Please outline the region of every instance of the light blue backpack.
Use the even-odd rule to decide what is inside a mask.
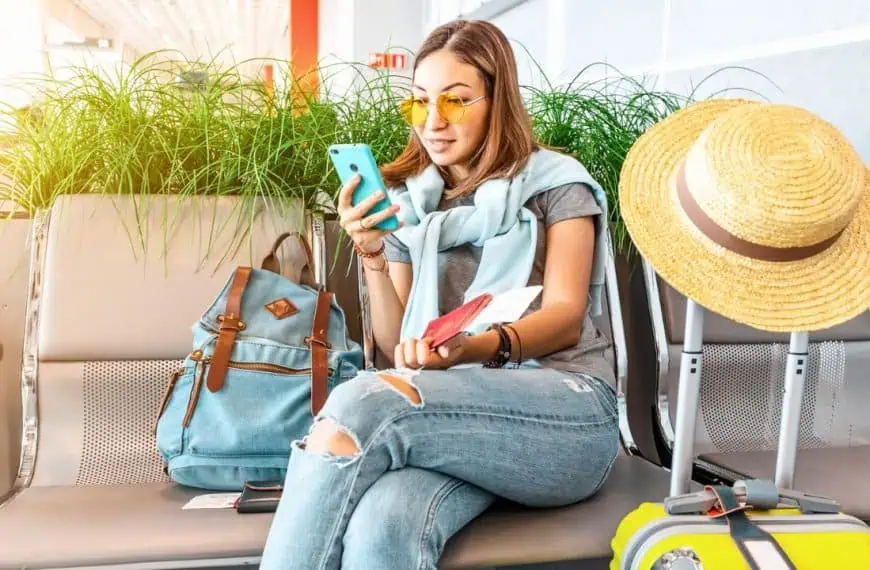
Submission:
[[[158,413],[155,438],[169,477],[180,484],[212,490],[241,490],[246,481],[284,481],[292,441],[305,436],[332,387],[355,376],[364,363],[361,347],[348,337],[344,312],[328,291],[314,285],[310,277],[310,250],[301,235],[288,233],[280,236],[260,268],[238,267],[202,318],[193,325],[193,351],[185,358],[182,368],[172,375]],[[275,251],[288,236],[297,236],[309,257],[308,279],[295,283],[280,275]]]

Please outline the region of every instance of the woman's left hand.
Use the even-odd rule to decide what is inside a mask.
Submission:
[[[416,369],[420,368],[433,369],[447,369],[457,364],[465,351],[467,342],[466,335],[460,334],[433,351],[431,347],[432,338],[409,339],[395,346],[394,356],[395,366],[399,368],[407,368]]]

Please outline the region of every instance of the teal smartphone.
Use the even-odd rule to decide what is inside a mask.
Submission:
[[[385,186],[380,174],[378,167],[370,147],[366,144],[336,144],[329,147],[328,152],[341,182],[343,186],[356,175],[360,174],[361,180],[352,195],[352,204],[355,206],[368,197],[380,190],[385,190]],[[399,219],[394,215],[373,226],[375,228],[388,231],[399,229]],[[367,215],[371,215],[389,208],[392,204],[385,191],[385,197],[369,210]]]

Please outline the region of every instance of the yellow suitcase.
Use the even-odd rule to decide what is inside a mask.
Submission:
[[[708,487],[703,492],[668,498],[664,503],[644,503],[625,517],[619,526],[611,545],[614,553],[609,570],[870,570],[870,527],[854,517],[836,512],[837,503],[794,492],[783,492],[777,509],[744,508],[741,501],[733,502],[739,494],[728,488]],[[758,489],[767,482],[750,481],[735,483],[735,490],[745,485]],[[723,510],[718,501],[718,495],[732,508]]]
[[[670,491],[663,503],[644,503],[621,521],[611,545],[614,554],[609,570],[870,570],[870,527],[856,518],[840,513],[838,505],[833,501],[793,490],[804,379],[809,365],[808,332],[791,333],[786,364],[779,445],[777,451],[775,481],[749,480],[735,482],[733,488],[723,486],[709,487],[698,493],[689,493],[694,456],[692,448],[702,376],[704,309],[687,298],[685,331],[680,365]]]

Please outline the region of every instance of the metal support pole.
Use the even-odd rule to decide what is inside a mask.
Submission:
[[[319,213],[306,213],[307,225],[306,231],[312,254],[312,259],[314,267],[310,267],[315,281],[319,286],[326,288],[327,284],[328,273],[327,268],[328,261],[326,251],[326,236],[325,221],[323,215]]]
[[[704,308],[688,298],[686,308],[686,316],[684,342],[680,366],[674,446],[671,468],[670,496],[680,495],[688,492],[691,479],[693,460],[693,446],[702,375],[702,355]]]
[[[779,439],[775,475],[775,484],[782,489],[789,489],[793,487],[797,453],[803,393],[808,360],[808,352],[809,336],[807,332],[792,332],[790,338],[790,344],[786,367]]]

